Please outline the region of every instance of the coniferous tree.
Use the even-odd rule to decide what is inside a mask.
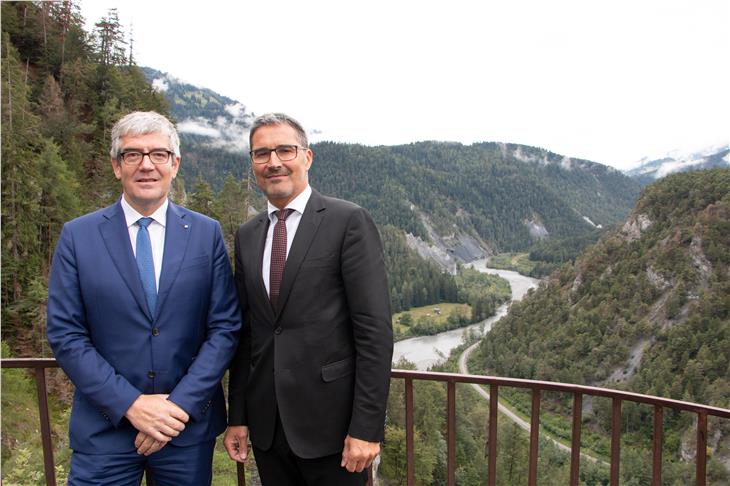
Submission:
[[[239,225],[244,223],[248,218],[248,209],[249,199],[245,181],[237,181],[230,173],[226,178],[223,187],[216,197],[212,204],[213,211],[217,216],[222,228],[223,234],[229,250],[229,254],[233,255],[233,243],[236,231]]]
[[[116,8],[111,8],[105,17],[95,24],[94,41],[97,53],[99,64],[103,66],[113,65],[118,66],[126,64],[127,59],[125,49],[126,43],[124,31],[120,23],[118,16],[118,12]]]

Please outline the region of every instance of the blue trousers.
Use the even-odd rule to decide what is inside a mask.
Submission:
[[[138,455],[135,451],[116,454],[87,454],[74,451],[72,454],[68,486],[139,486],[146,466],[150,471],[155,486],[175,486],[188,485],[203,486],[211,484],[212,474],[212,459],[215,439],[198,444],[181,448],[170,443],[159,451],[149,456]]]

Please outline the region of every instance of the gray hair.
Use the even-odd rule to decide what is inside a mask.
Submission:
[[[113,160],[119,160],[121,141],[122,138],[129,135],[135,136],[153,133],[160,133],[169,137],[170,149],[174,153],[176,157],[180,157],[180,141],[176,128],[167,118],[160,114],[152,111],[146,112],[138,112],[130,113],[120,119],[114,126],[111,133],[111,147],[110,154]]]
[[[302,147],[309,147],[307,134],[302,125],[295,119],[283,113],[266,113],[255,118],[250,129],[249,138],[249,145],[251,148],[252,141],[254,134],[260,127],[276,125],[288,125],[296,131],[299,142]]]

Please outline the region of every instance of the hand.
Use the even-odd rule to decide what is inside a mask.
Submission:
[[[173,402],[167,400],[168,395],[157,394],[153,395],[143,395],[139,396],[127,411],[125,415],[137,430],[146,434],[156,441],[167,442],[184,430],[185,424],[189,419],[188,414]]]
[[[223,443],[231,459],[243,463],[247,459],[248,453],[248,436],[249,432],[247,426],[229,426],[225,433]]]
[[[343,449],[341,466],[346,468],[350,472],[360,472],[369,467],[380,452],[380,442],[369,442],[354,438],[348,435],[345,440]]]
[[[148,456],[158,451],[163,448],[166,444],[166,442],[158,441],[143,432],[138,432],[138,433],[135,439],[135,445],[138,454]]]

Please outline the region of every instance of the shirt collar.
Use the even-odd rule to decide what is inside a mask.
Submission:
[[[302,215],[312,193],[311,186],[307,185],[305,189],[288,204],[284,207],[286,208],[292,209]],[[267,213],[269,218],[271,222],[274,222],[274,217],[273,213],[274,213],[280,209],[267,201]]]
[[[137,223],[138,219],[145,217],[136,210],[126,201],[124,195],[121,198],[121,204],[124,214],[127,226],[129,227]],[[149,216],[156,222],[165,227],[166,223],[166,214],[169,203],[168,199],[166,198],[161,206],[153,213]]]

